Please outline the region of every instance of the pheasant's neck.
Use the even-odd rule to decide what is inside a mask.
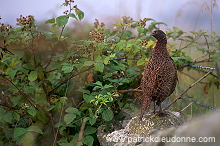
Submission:
[[[160,55],[158,54],[167,55],[169,54],[166,47],[167,42],[159,42],[159,40],[156,44],[156,46],[154,48],[153,53]]]
[[[165,39],[158,41],[157,42],[155,47],[161,47],[166,48],[167,42],[167,40]]]

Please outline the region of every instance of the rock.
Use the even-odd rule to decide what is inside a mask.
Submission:
[[[175,145],[182,146],[208,146],[206,145],[219,146],[220,144],[220,112],[215,112],[213,113],[209,113],[200,117],[196,117],[189,121],[182,124],[185,121],[178,117],[176,117],[173,113],[169,113],[166,115],[145,115],[145,120],[141,121],[136,117],[132,118],[124,129],[118,130],[108,133],[102,133],[102,140],[101,145],[106,146],[132,146],[136,145],[141,146],[177,146]]]
[[[200,117],[197,117],[181,126],[175,131],[174,135],[179,138],[187,138],[190,140],[194,140],[197,142],[173,142],[169,145],[174,146],[178,144],[178,146],[208,146],[206,145],[219,146],[220,144],[220,122],[219,124],[220,118],[220,112],[216,112],[212,113],[209,113]],[[203,141],[204,142],[199,142],[199,140]]]
[[[149,114],[144,116],[142,120],[139,119],[139,117],[134,117],[132,118],[124,129],[116,130],[110,133],[108,133],[104,132],[104,127],[99,127],[97,135],[101,145],[106,146],[131,146],[139,144],[143,144],[145,138],[149,137],[150,135],[154,134],[162,129],[164,129],[172,127],[176,127],[182,124],[183,124],[183,120],[174,114],[170,112],[166,112],[168,113],[154,114]]]

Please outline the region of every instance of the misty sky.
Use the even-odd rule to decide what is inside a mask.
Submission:
[[[80,9],[85,12],[85,17],[84,21],[94,22],[94,19],[99,19],[100,21],[107,22],[114,18],[118,18],[124,16],[129,16],[137,20],[141,18],[152,18],[158,21],[167,23],[169,27],[174,26],[187,29],[189,30],[192,29],[196,26],[196,30],[201,29],[210,31],[210,12],[209,14],[211,0],[75,0],[75,4],[77,4]],[[30,14],[35,16],[35,20],[39,22],[45,20],[61,15],[66,8],[64,7],[60,7],[64,0],[0,0],[0,15],[2,19],[0,21],[2,23],[8,23],[12,25],[16,25],[16,19],[21,15],[26,16]],[[218,9],[215,6],[213,9],[213,30],[219,32],[220,20],[220,14]],[[217,3],[220,4],[220,2]]]

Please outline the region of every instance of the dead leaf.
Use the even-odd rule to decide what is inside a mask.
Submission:
[[[87,82],[89,83],[93,83],[94,81],[93,77],[93,73],[89,73],[87,77]]]

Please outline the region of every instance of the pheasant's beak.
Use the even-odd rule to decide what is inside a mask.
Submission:
[[[156,37],[155,36],[155,32],[153,32],[150,36]]]

